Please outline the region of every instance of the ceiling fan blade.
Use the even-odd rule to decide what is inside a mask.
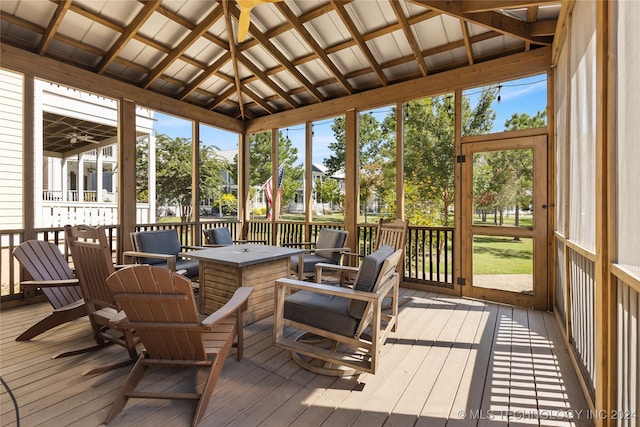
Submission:
[[[236,0],[238,5],[240,9],[240,13],[238,29],[238,43],[243,42],[247,35],[250,24],[251,10],[256,6],[260,4],[267,3],[273,3],[278,2],[283,0]]]
[[[240,5],[240,13],[238,29],[238,42],[243,42],[247,35],[250,23],[250,16],[251,10],[253,6],[247,8]]]

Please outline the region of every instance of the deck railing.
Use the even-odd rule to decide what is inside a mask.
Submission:
[[[404,281],[419,285],[424,284],[452,288],[451,268],[453,257],[453,229],[441,227],[417,227],[409,226],[405,256]],[[182,245],[194,245],[203,242],[203,229],[228,226],[234,239],[266,240],[269,244],[273,242],[272,222],[258,220],[248,221],[246,225],[246,235],[243,236],[240,221],[214,220],[201,222],[140,224],[135,227],[137,231],[168,229],[177,230]],[[13,256],[13,251],[24,239],[24,230],[0,230],[0,277],[2,285],[2,301],[24,299],[18,284],[22,278],[19,265]],[[344,230],[344,223],[315,223],[307,225],[301,222],[281,221],[276,223],[277,230],[275,244],[280,244],[296,242],[314,242],[319,229],[326,227]],[[371,253],[375,247],[377,224],[360,224],[358,228],[359,238],[358,248],[350,248],[364,255]],[[69,258],[68,250],[65,244],[63,227],[35,229],[35,239],[50,241],[58,245],[65,256]],[[106,227],[115,262],[120,261],[123,248],[122,239],[119,238],[119,226],[115,225]]]

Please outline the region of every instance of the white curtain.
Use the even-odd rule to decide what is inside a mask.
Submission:
[[[617,219],[618,263],[640,278],[640,78],[637,73],[640,68],[640,38],[637,33],[640,22],[640,4],[633,1],[619,1],[617,5],[617,38],[617,151]]]
[[[567,143],[567,105],[566,101],[567,91],[567,49],[565,44],[562,48],[558,61],[556,72],[556,88],[555,97],[556,119],[556,190],[556,221],[555,230],[565,237],[566,230],[564,230],[565,212],[565,205],[566,195],[564,194],[565,176],[566,147]]]
[[[569,118],[570,122],[569,152],[570,168],[569,195],[570,199],[569,216],[569,239],[577,243],[586,249],[595,252],[595,179],[596,101],[596,66],[596,2],[578,1],[575,5],[571,20],[569,64],[571,97]]]

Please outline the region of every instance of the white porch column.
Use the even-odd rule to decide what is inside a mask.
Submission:
[[[64,158],[61,162],[61,181],[62,201],[67,203],[68,199],[68,162],[66,158]]]
[[[96,202],[102,202],[103,200],[102,192],[103,186],[103,161],[102,148],[97,148],[96,151]]]
[[[84,154],[78,154],[78,163],[77,184],[78,202],[84,202]]]

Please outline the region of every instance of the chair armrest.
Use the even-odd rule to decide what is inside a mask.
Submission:
[[[322,281],[323,272],[326,271],[339,272],[341,275],[346,272],[351,272],[356,273],[359,271],[359,267],[348,266],[326,263],[317,263],[315,266],[315,275],[316,283],[321,283]]]
[[[233,240],[234,243],[254,243],[267,244],[266,240]]]
[[[302,281],[294,279],[283,278],[276,281],[276,288],[286,288],[300,290],[305,290],[318,293],[344,297],[350,299],[359,300],[367,302],[374,302],[379,300],[382,298],[376,293],[359,291],[349,288],[345,288],[332,285]],[[280,295],[277,291],[275,295]]]
[[[364,255],[348,251],[347,252],[343,252],[343,257],[348,258],[352,258],[350,259],[357,258],[364,258]]]
[[[148,258],[161,259],[166,260],[168,266],[166,267],[175,272],[177,256],[168,254],[151,253],[136,251],[127,251],[122,254],[126,257],[144,258]]]
[[[239,310],[244,311],[246,308],[247,301],[253,289],[252,287],[238,287],[232,297],[224,305],[201,322],[203,326],[212,327],[222,320],[232,315]]]
[[[316,248],[315,251],[316,254],[321,253],[337,253],[335,252],[342,253],[346,253],[344,252],[350,253],[350,248],[345,247],[341,247],[339,248],[322,248],[320,249]]]
[[[315,246],[315,242],[290,242],[288,243],[282,243],[281,246],[286,247],[309,247]]]
[[[74,278],[75,279],[64,279],[56,280],[36,281],[38,280],[20,282],[21,290],[27,289],[38,288],[57,287],[74,286],[79,286],[79,280]]]
[[[199,250],[206,249],[206,246],[188,246],[182,245],[181,248],[181,250]]]

